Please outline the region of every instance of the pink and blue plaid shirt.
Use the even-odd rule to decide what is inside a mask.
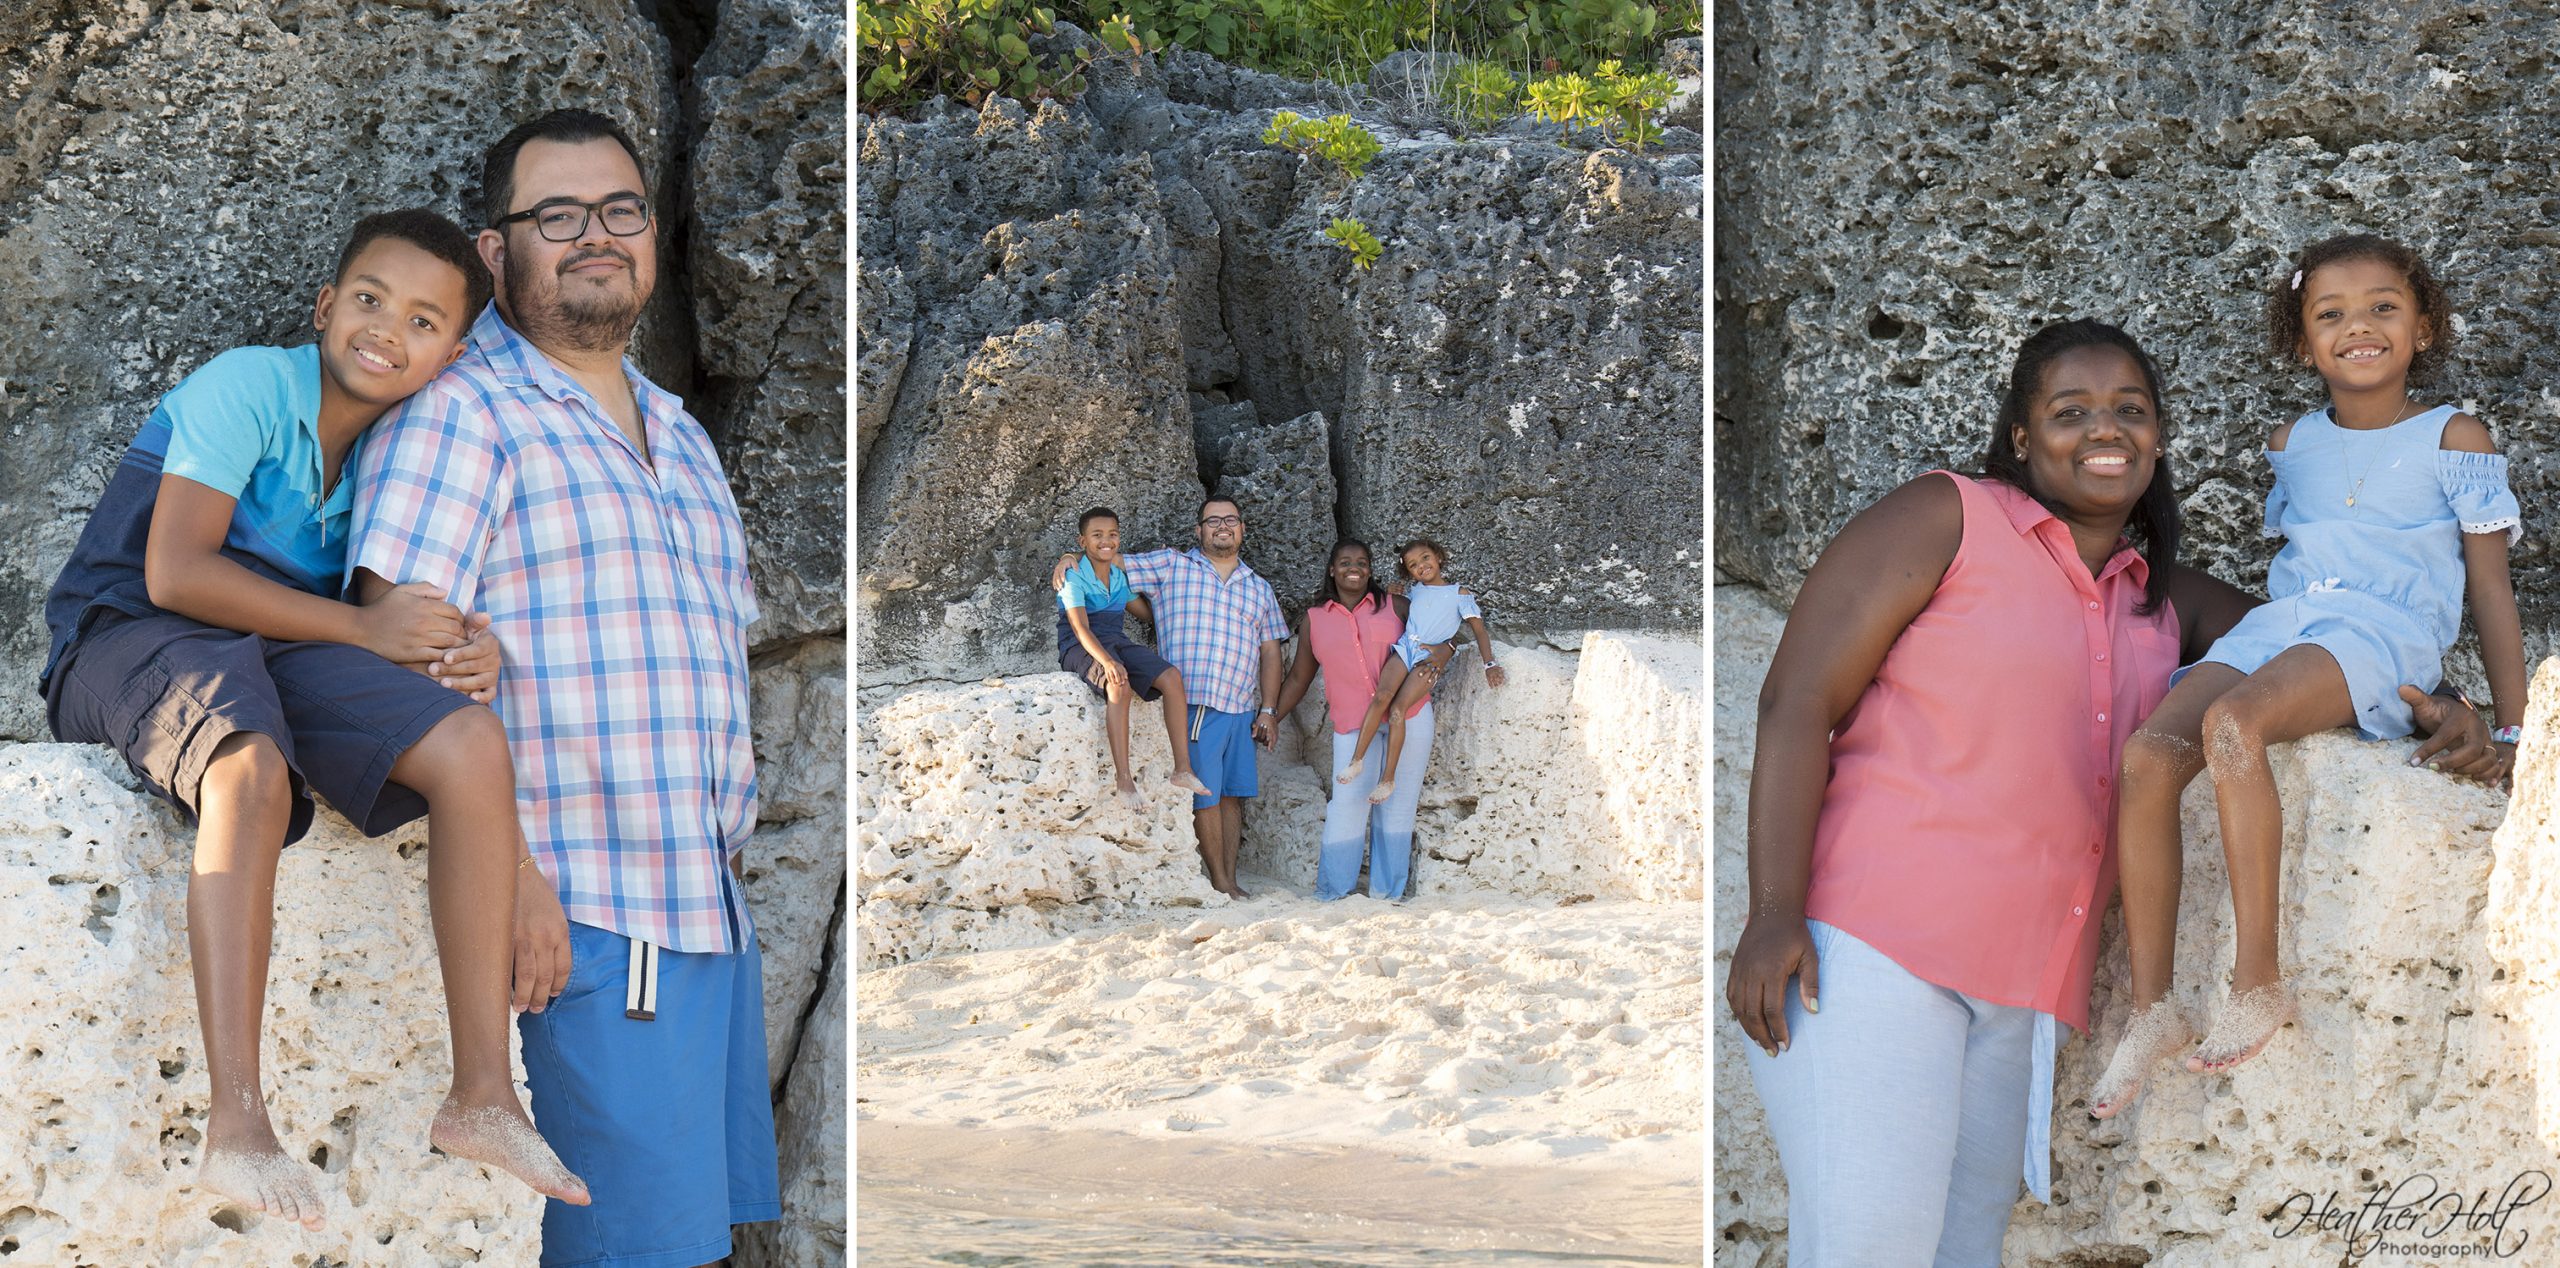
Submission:
[[[677,400],[625,366],[645,419],[646,461],[588,394],[503,321],[493,304],[476,322],[466,355],[367,433],[356,460],[350,579],[358,566],[391,581],[438,584],[458,607],[489,612],[506,657],[493,707],[507,725],[525,834],[573,920],[681,952],[734,952],[743,946],[750,920],[724,859],[753,833],[758,802],[749,724],[748,627],[757,615],[737,507],[710,440]]]
[[[1224,579],[1201,551],[1159,550],[1124,556],[1121,563],[1133,589],[1149,594],[1159,634],[1160,653],[1180,670],[1188,701],[1227,713],[1253,712],[1259,691],[1259,649],[1264,641],[1286,639],[1289,630],[1269,583],[1240,560]]]

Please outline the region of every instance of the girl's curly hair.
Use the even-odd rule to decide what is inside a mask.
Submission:
[[[2456,339],[2448,293],[2416,251],[2402,244],[2373,234],[2357,233],[2329,237],[2306,248],[2294,262],[2294,272],[2278,280],[2268,296],[2267,317],[2271,351],[2289,364],[2299,364],[2304,354],[2305,327],[2301,305],[2312,275],[2322,266],[2347,261],[2367,260],[2382,263],[2404,275],[2426,329],[2426,347],[2414,352],[2408,377],[2414,382],[2429,382],[2443,365]]]

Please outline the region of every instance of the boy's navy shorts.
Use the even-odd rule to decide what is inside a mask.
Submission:
[[[394,762],[448,714],[473,704],[466,694],[360,648],[329,642],[277,642],[167,613],[144,616],[103,613],[71,644],[50,682],[49,721],[58,740],[113,746],[145,784],[195,824],[199,784],[216,747],[233,733],[257,733],[272,739],[288,766],[295,794],[286,844],[301,839],[312,819],[309,793],[315,790],[368,836],[379,835],[426,813],[424,798],[387,778]]]
[[[1152,684],[1163,672],[1174,667],[1153,649],[1130,639],[1123,630],[1125,608],[1087,611],[1087,623],[1097,642],[1119,660],[1126,670],[1130,687],[1142,701],[1155,701],[1163,694]],[[1096,663],[1085,650],[1062,612],[1059,618],[1061,666],[1079,677],[1098,696],[1107,697],[1107,691],[1089,676]]]

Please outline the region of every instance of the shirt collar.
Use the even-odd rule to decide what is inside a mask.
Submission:
[[[1356,615],[1364,611],[1375,610],[1379,605],[1379,596],[1374,592],[1364,592],[1360,599],[1348,608],[1344,608],[1337,597],[1329,595],[1320,608],[1332,608],[1342,610],[1351,615]]]
[[[317,420],[322,394],[321,376],[324,372],[320,359],[319,345],[315,342],[283,350],[294,368],[289,376],[291,398],[289,403],[294,417],[316,446],[318,439]]]
[[[2003,480],[1992,478],[1980,482],[2002,508],[2012,526],[2023,537],[2034,536],[2049,522],[2053,531],[2068,536],[2070,530],[2051,509],[2030,495]],[[2103,582],[2120,572],[2127,574],[2132,584],[2148,588],[2149,563],[2131,544],[2129,538],[2120,537],[2116,549],[2093,580]]]
[[[1223,584],[1230,584],[1243,577],[1255,575],[1252,568],[1239,557],[1235,569],[1223,579]],[[1215,564],[1206,556],[1204,551],[1195,546],[1184,553],[1186,557],[1199,561],[1202,565],[1215,570]]]
[[[513,388],[536,387],[557,400],[585,399],[589,394],[508,323],[493,300],[485,307],[470,331],[471,342],[501,384]],[[638,371],[626,355],[621,364],[645,418],[667,417],[671,404],[681,406]]]

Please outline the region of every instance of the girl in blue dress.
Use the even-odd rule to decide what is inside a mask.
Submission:
[[[2443,289],[2411,249],[2361,233],[2312,245],[2271,293],[2269,311],[2273,351],[2325,379],[2331,403],[2275,430],[2266,450],[2276,478],[2266,506],[2265,535],[2285,538],[2268,576],[2269,601],[2251,612],[2184,675],[2126,747],[2120,778],[2118,847],[2134,1001],[2133,1020],[2089,1101],[2092,1115],[2109,1118],[2134,1098],[2155,1061],[2187,1045],[2191,1031],[2166,997],[2171,985],[2181,869],[2179,793],[2203,769],[2213,771],[2235,919],[2236,954],[2229,999],[2186,1067],[2219,1074],[2254,1056],[2295,1014],[2295,1000],[2279,969],[2278,942],[2282,816],[2267,754],[2268,746],[2349,724],[2370,740],[2394,740],[2412,732],[2411,705],[2440,680],[2443,655],[2459,635],[2466,591],[2492,693],[2502,768],[2511,766],[2527,685],[2507,550],[2521,535],[2519,505],[2507,486],[2507,464],[2479,419],[2411,393],[2443,360],[2455,334]]]

